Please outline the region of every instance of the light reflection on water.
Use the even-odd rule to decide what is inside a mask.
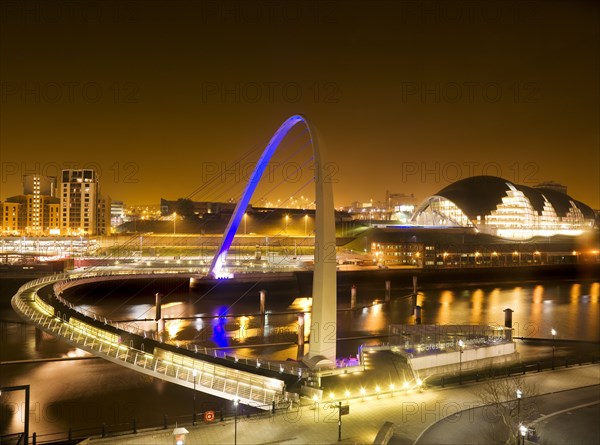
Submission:
[[[154,380],[108,362],[93,359],[79,362],[60,362],[2,366],[2,385],[31,383],[34,403],[39,402],[41,415],[34,425],[38,432],[64,430],[69,427],[97,426],[103,422],[116,423],[129,421],[132,412],[154,424],[161,424],[163,411],[171,413],[187,413],[189,407],[182,407],[181,399],[189,396],[190,390]],[[475,323],[504,324],[504,309],[512,308],[515,336],[543,337],[550,338],[550,329],[557,329],[559,337],[600,341],[600,282],[556,282],[550,281],[520,285],[460,286],[421,290],[416,302],[423,307],[423,323]],[[289,314],[270,312],[268,297],[266,316],[254,315],[259,310],[256,301],[240,301],[232,308],[226,304],[221,305],[195,304],[189,293],[172,294],[162,307],[163,317],[170,318],[182,316],[203,318],[166,321],[166,331],[172,340],[202,346],[239,347],[231,350],[240,357],[257,357],[277,360],[296,359],[297,347],[293,344],[276,346],[276,342],[295,342],[297,337],[298,313],[308,310],[305,297],[294,306],[291,297],[288,306]],[[413,323],[413,302],[411,298],[393,298],[389,304],[372,305],[373,301],[385,297],[380,291],[364,289],[355,310],[343,310],[338,313],[338,338],[387,333],[388,324]],[[2,348],[0,360],[12,360],[69,355],[76,351],[60,341],[45,336],[39,346],[35,345],[33,328],[28,325],[2,324]],[[153,297],[146,302],[107,306],[107,299],[98,304],[87,302],[89,310],[108,315],[113,319],[154,318],[155,309]],[[338,356],[354,356],[360,343],[386,341],[384,337],[371,340],[362,339],[338,343]],[[18,431],[19,415],[4,417],[0,425],[0,431]],[[1,306],[0,317],[16,319],[9,306]],[[340,292],[339,305],[349,307],[349,292]],[[217,400],[201,394],[198,401],[210,401],[212,408],[219,407]],[[149,321],[136,324],[149,331],[156,328],[156,323]],[[305,336],[309,334],[311,316],[308,312],[305,316]],[[252,346],[256,343],[270,343],[267,347]],[[155,409],[159,400],[160,410]]]
[[[599,340],[599,324],[600,312],[598,306],[600,283],[596,282],[532,284],[508,287],[483,286],[462,288],[426,289],[418,293],[417,302],[422,308],[422,323],[446,324],[467,323],[504,325],[504,309],[513,309],[513,324],[516,336],[549,337],[551,328],[556,329],[561,337],[594,340]],[[296,342],[298,323],[297,312],[305,313],[305,339],[309,336],[311,299],[302,297],[291,301],[286,312],[272,312],[268,310],[264,317],[259,316],[255,302],[238,301],[234,311],[228,305],[221,305],[211,308],[194,306],[187,293],[170,297],[176,300],[163,305],[162,312],[164,318],[185,317],[205,317],[187,320],[170,320],[166,322],[166,330],[170,340],[205,347],[218,347],[222,348],[276,342]],[[374,295],[367,301],[358,301],[356,310],[343,310],[338,312],[338,337],[345,337],[386,334],[389,324],[413,323],[412,298],[393,299],[390,304],[381,304],[380,295]],[[113,317],[126,317],[132,314],[143,314],[154,313],[156,307],[145,304],[133,304],[111,311]],[[155,322],[137,324],[150,332],[155,328]],[[103,312],[104,308],[91,306],[89,310]],[[340,301],[340,307],[347,302]],[[354,351],[343,351],[350,354]]]

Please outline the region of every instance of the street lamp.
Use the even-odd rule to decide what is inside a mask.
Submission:
[[[527,433],[528,428],[524,425],[522,423],[519,427],[519,431],[521,435],[523,445],[525,444],[525,437]]]
[[[523,393],[521,393],[523,392],[519,389],[516,390],[517,402],[517,422],[520,423],[520,404]]]
[[[247,213],[244,213],[244,235],[248,234],[247,233]]]
[[[235,409],[234,426],[234,444],[237,445],[237,420],[238,410],[239,400],[237,396],[235,396],[233,400]]]
[[[462,339],[458,341],[458,344],[460,349],[459,360],[459,384],[462,384],[462,358],[464,343]]]
[[[289,220],[289,216],[287,213],[285,216],[285,224],[284,233],[287,233],[287,229]]]
[[[193,369],[193,382],[194,386],[193,395],[193,425],[197,424],[196,423],[196,401],[195,403],[196,397],[196,389],[197,375],[197,371]]]
[[[556,369],[555,368],[555,336],[557,335],[557,331],[555,329],[551,329],[552,341],[552,370]]]
[[[176,232],[176,222],[177,214],[175,211],[173,214],[173,233],[175,236]]]

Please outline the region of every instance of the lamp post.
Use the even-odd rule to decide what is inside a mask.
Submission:
[[[522,444],[524,445],[525,443],[525,439],[527,432],[528,428],[524,425],[522,423],[519,427],[519,431],[521,436]]]
[[[304,221],[304,228],[305,236],[307,236],[307,228],[308,214],[305,214]]]
[[[289,215],[286,214],[285,217],[285,224],[284,233],[287,233],[287,229],[289,220]]]
[[[24,421],[23,444],[28,445],[29,443],[29,424],[30,402],[30,385],[17,385],[19,386],[0,387],[0,395],[4,392],[23,390],[25,391],[25,402]]]
[[[235,409],[234,426],[234,444],[237,445],[237,420],[238,410],[239,400],[237,396],[233,399]]]
[[[340,401],[338,405],[338,442],[341,442],[342,432],[342,402]]]
[[[462,339],[458,342],[460,352],[459,357],[459,384],[463,385],[462,384],[462,358],[464,343]]]
[[[555,368],[555,336],[557,335],[557,331],[555,329],[551,329],[552,341],[552,370],[556,369]]]
[[[523,392],[519,389],[516,390],[517,402],[517,421],[520,425],[520,404],[523,393],[521,393]]]
[[[175,236],[176,232],[176,222],[177,214],[175,211],[173,214],[173,233]]]
[[[197,376],[197,372],[194,368],[193,373],[193,382],[194,386],[193,395],[193,425],[197,424],[196,423],[196,388]]]
[[[247,213],[244,213],[244,235],[248,234],[247,233]]]

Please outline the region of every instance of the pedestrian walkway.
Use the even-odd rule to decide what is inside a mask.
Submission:
[[[274,443],[293,444],[371,444],[383,424],[388,420],[396,425],[395,435],[390,443],[401,444],[412,444],[423,430],[441,419],[460,411],[480,405],[475,390],[486,382],[480,382],[467,385],[420,391],[415,390],[349,400],[350,413],[342,417],[342,440],[338,443],[338,411],[335,405],[326,402],[316,403],[306,400],[302,406],[295,406],[287,410],[279,411],[274,415],[263,415],[259,417],[238,417],[236,426],[233,419],[209,424],[183,425],[189,432],[186,436],[185,444],[270,444]],[[528,383],[536,383],[539,395],[600,384],[600,365],[583,366],[532,374],[521,377]],[[146,431],[133,435],[101,439],[94,438],[84,441],[86,445],[115,444],[175,444],[173,433],[174,425],[165,430]]]

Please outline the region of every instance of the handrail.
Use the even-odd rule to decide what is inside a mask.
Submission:
[[[108,359],[119,362],[130,367],[141,368],[145,373],[173,380],[177,383],[187,387],[193,385],[212,394],[218,393],[222,396],[239,397],[244,403],[251,404],[259,403],[265,405],[287,403],[287,395],[284,390],[284,381],[231,368],[225,365],[216,364],[169,351],[172,361],[157,357],[157,347],[152,354],[120,343],[120,336],[84,322],[75,317],[71,320],[62,319],[47,309],[51,306],[44,304],[40,304],[37,290],[44,285],[65,278],[63,274],[38,279],[21,286],[11,302],[16,311],[24,318],[32,322],[40,328],[81,348]],[[73,305],[60,297],[61,302],[77,311]],[[34,298],[29,298],[33,292]],[[193,376],[196,370],[197,377]]]

